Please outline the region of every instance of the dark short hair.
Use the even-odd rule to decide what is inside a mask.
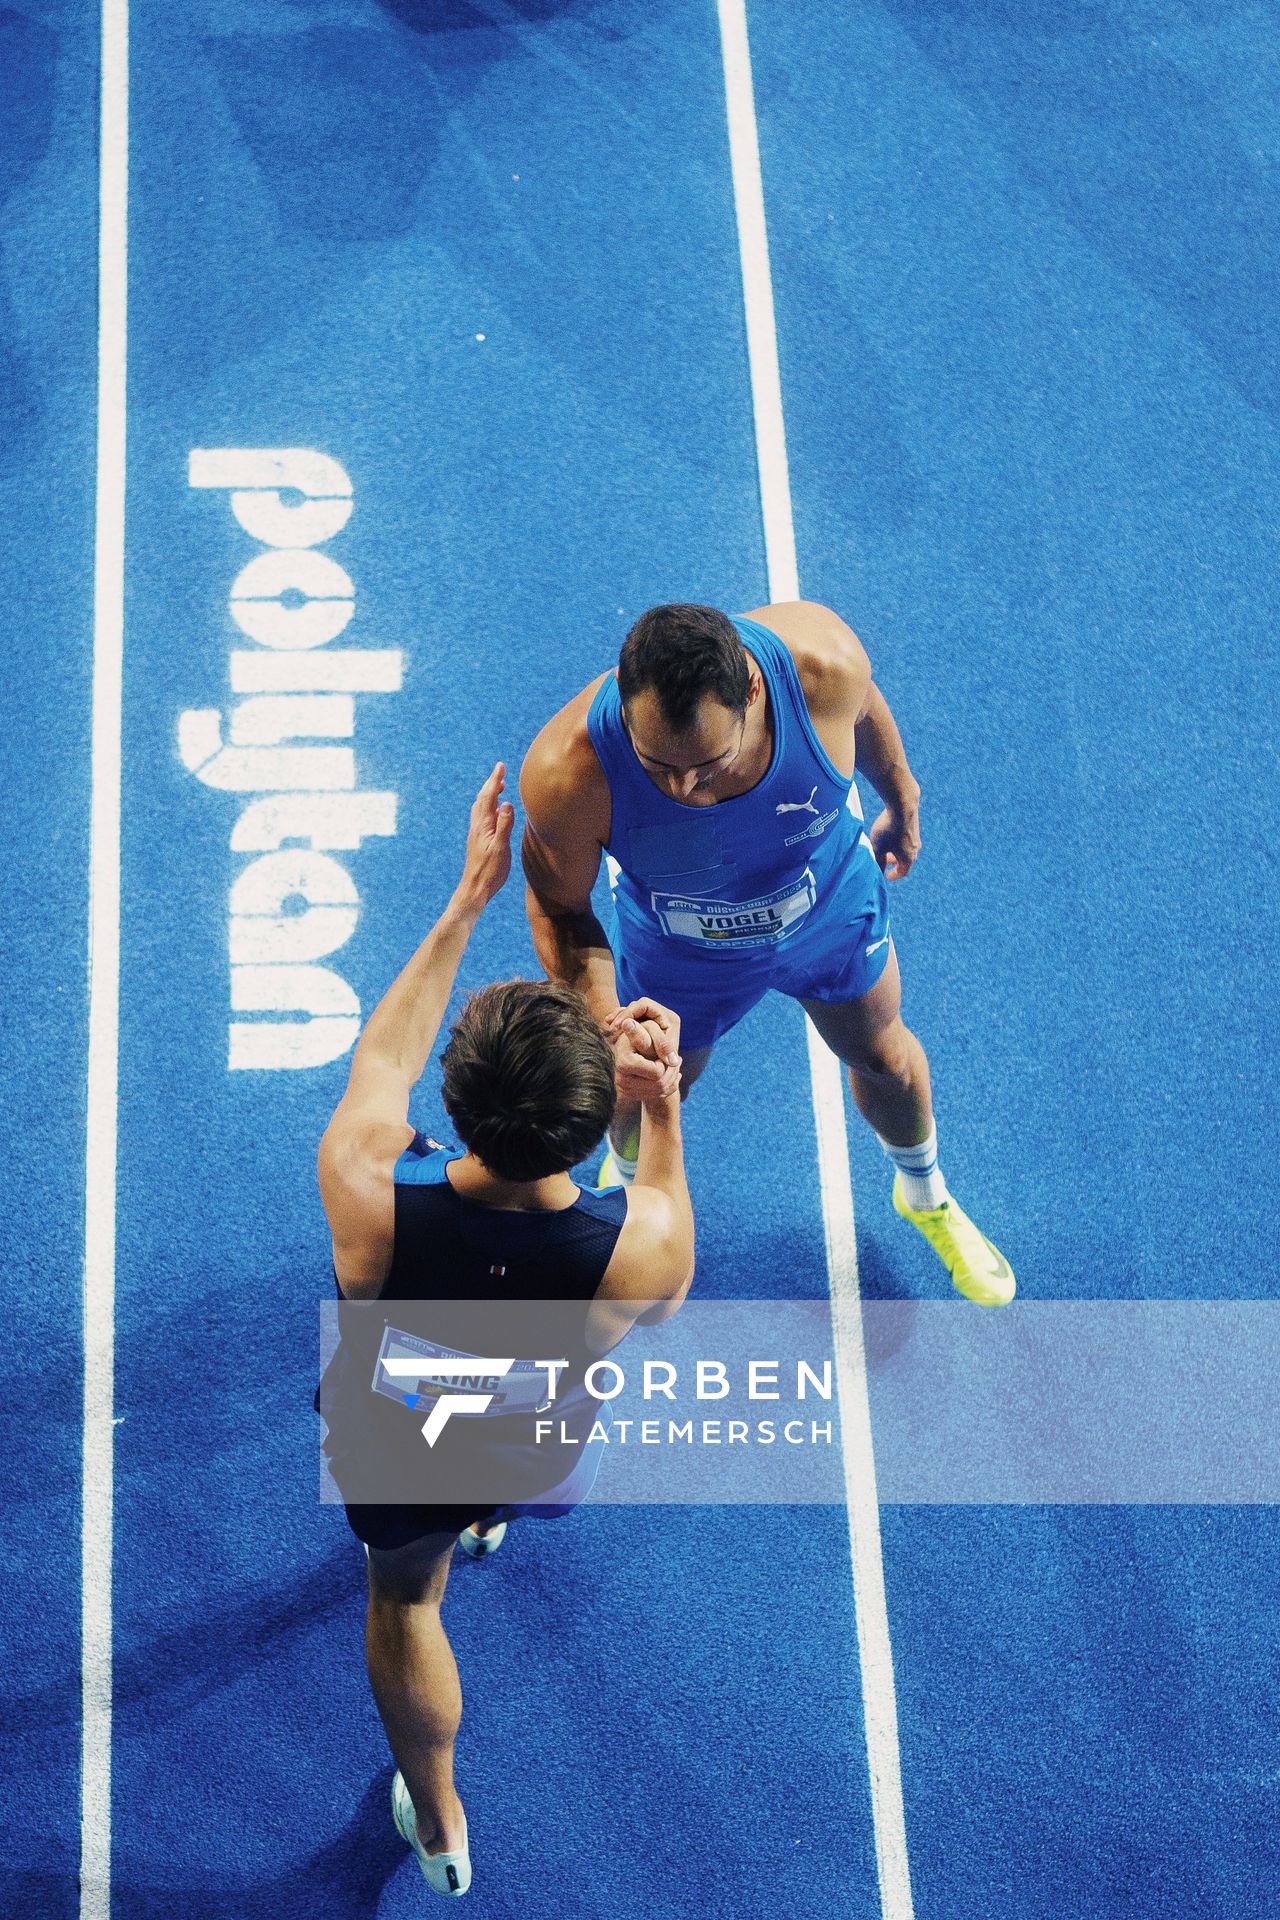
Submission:
[[[718,609],[704,605],[665,604],[643,613],[628,632],[620,654],[617,676],[623,706],[638,693],[652,688],[667,724],[676,732],[685,732],[694,723],[702,696],[709,694],[737,715],[746,713],[750,684],[744,645],[731,619]]]
[[[472,994],[453,1026],[443,1059],[443,1101],[461,1141],[497,1178],[529,1182],[565,1171],[586,1157],[599,1142],[613,1115],[615,1103],[614,1059],[611,1046],[579,993],[557,982],[516,979],[492,984]]]

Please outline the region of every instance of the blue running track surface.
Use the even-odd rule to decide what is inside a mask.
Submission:
[[[614,659],[645,607],[670,599],[748,610],[768,597],[723,73],[715,0],[135,0],[130,16],[129,407],[115,1362],[113,1913],[117,1920],[401,1920],[432,1899],[389,1821],[389,1759],[362,1669],[364,1561],[338,1510],[316,1500],[316,1309],[331,1281],[314,1175],[317,1139],[345,1083],[348,1052],[311,1067],[232,1067],[233,834],[258,793],[189,750],[231,736],[232,584],[265,548],[233,515],[228,486],[191,485],[196,450],[311,448],[340,463],[355,502],[319,549],[355,596],[341,649],[398,650],[402,682],[355,698],[352,749],[359,793],[395,795],[394,826],[333,852],[352,888],[355,930],[327,961],[367,1012],[441,910],[459,867],[470,796],[497,757],[513,772],[543,720]],[[802,592],[836,607],[865,642],[923,788],[924,855],[891,894],[908,1019],[931,1056],[943,1165],[958,1197],[1000,1241],[1028,1299],[1270,1300],[1274,1295],[1278,8],[748,0],[760,148]],[[837,1507],[589,1507],[563,1523],[515,1528],[493,1564],[456,1566],[445,1605],[465,1690],[459,1780],[483,1920],[878,1920],[882,1912],[847,1516]],[[70,1],[0,10],[0,468],[7,702],[5,1912],[79,1915],[82,1244],[95,469],[98,52],[96,10]],[[881,1519],[912,1895],[888,1920],[1268,1920],[1280,1884],[1275,1707],[1280,1533],[1271,1507],[885,1507]],[[722,1044],[686,1115],[704,1298],[822,1298],[828,1285],[804,1019],[772,997]],[[951,1298],[928,1249],[891,1212],[885,1165],[848,1103],[862,1292],[869,1298]],[[457,998],[492,978],[536,972],[515,877],[463,965]],[[412,1117],[444,1138],[430,1066]]]

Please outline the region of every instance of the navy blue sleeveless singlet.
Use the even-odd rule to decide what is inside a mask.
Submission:
[[[600,1404],[582,1385],[592,1358],[581,1339],[586,1314],[615,1248],[627,1211],[626,1189],[581,1190],[572,1206],[551,1212],[499,1209],[471,1200],[448,1183],[446,1166],[463,1156],[416,1135],[394,1167],[394,1245],[391,1266],[377,1301],[340,1304],[340,1341],[325,1371],[316,1404],[329,1426],[323,1448],[347,1504],[411,1499],[434,1506],[468,1498],[465,1488],[500,1464],[506,1503],[532,1501],[557,1485],[580,1459]],[[441,1394],[474,1389],[488,1400],[483,1410],[453,1415],[429,1447],[422,1439],[423,1420]],[[496,1353],[517,1359],[499,1378],[459,1377],[449,1362]],[[552,1400],[538,1360],[566,1360]],[[536,1419],[554,1422],[554,1435],[536,1440]]]

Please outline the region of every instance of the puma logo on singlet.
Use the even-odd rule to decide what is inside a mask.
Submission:
[[[778,815],[793,811],[808,811],[816,815],[819,809],[813,804],[818,789],[815,784],[807,801],[803,803],[778,803],[775,810]]]

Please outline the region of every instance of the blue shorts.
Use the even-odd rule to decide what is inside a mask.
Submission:
[[[615,909],[609,929],[619,997],[622,1004],[646,995],[673,1009],[681,1018],[680,1047],[684,1053],[709,1047],[736,1025],[770,988],[797,999],[842,1003],[857,999],[874,987],[886,967],[890,951],[887,885],[865,835],[859,841],[859,855],[837,889],[825,896],[800,926],[766,951],[729,954],[704,953],[681,939],[645,936],[622,924]]]

